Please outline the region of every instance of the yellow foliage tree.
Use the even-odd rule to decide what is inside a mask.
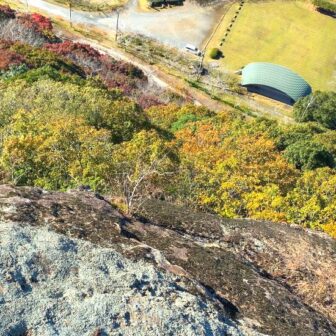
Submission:
[[[111,147],[107,141],[110,136],[109,132],[105,130],[97,130],[93,127],[87,126],[82,118],[73,116],[49,118],[35,111],[28,113],[20,110],[14,117],[12,123],[3,130],[3,139],[1,161],[2,166],[10,175],[13,183],[39,186],[49,189],[63,189],[80,184],[87,184],[94,188],[98,188],[102,181],[102,173],[107,167],[106,163],[111,152]]]

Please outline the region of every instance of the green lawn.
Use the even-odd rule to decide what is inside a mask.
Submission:
[[[309,2],[299,1],[272,1],[268,2],[246,2],[221,49],[226,57],[219,62],[227,69],[236,70],[249,62],[258,61],[272,62],[286,66],[303,76],[315,89],[326,90],[336,90],[336,19],[327,16],[316,12]],[[225,31],[237,8],[235,4],[228,12],[221,26],[208,47],[219,47],[220,39],[224,36]]]

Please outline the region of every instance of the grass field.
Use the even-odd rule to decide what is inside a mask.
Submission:
[[[221,41],[238,7],[237,3],[231,7],[217,31],[214,35],[207,49],[208,51],[213,47],[220,47],[225,57],[219,61],[220,65],[229,70],[236,70],[250,62],[257,61],[271,62],[286,66],[304,77],[315,89],[324,90],[336,90],[336,20],[328,16],[318,13],[309,2],[301,1],[281,1],[277,0],[265,2],[249,2],[245,3],[224,43],[220,46]]]

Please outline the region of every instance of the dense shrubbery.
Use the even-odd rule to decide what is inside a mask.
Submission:
[[[222,52],[217,48],[214,48],[210,50],[209,54],[210,58],[214,59],[218,59],[222,56]]]
[[[301,169],[309,170],[327,166],[333,168],[335,163],[334,159],[331,153],[321,144],[315,142],[311,140],[301,140],[303,141],[298,141],[291,145],[286,148],[285,155],[289,162],[293,164],[296,168]]]
[[[36,13],[32,13],[34,14],[22,14],[17,18],[19,18],[19,22],[23,24],[26,28],[35,30],[43,34],[49,34],[53,35],[52,31],[53,27],[50,19]]]
[[[29,14],[16,13],[15,11],[6,6],[0,6],[0,39],[15,41],[27,42],[33,45],[39,46],[47,42],[52,42],[57,40],[53,32],[52,28],[53,28],[51,20],[37,13]]]
[[[336,153],[336,134],[333,123],[334,95],[330,93],[318,93],[301,101],[295,106],[297,119],[308,123],[289,126],[281,126],[267,119],[248,119],[237,113],[214,113],[201,106],[166,104],[155,100],[155,92],[144,92],[138,87],[146,85],[146,78],[140,70],[131,65],[115,61],[84,44],[59,43],[37,48],[22,43],[0,42],[0,129],[1,135],[0,162],[2,182],[39,186],[48,189],[65,189],[84,184],[94,189],[122,197],[127,210],[134,210],[144,197],[162,197],[200,207],[227,217],[245,217],[297,223],[304,226],[322,228],[331,233],[335,233],[336,217],[336,172],[334,168]]]
[[[0,41],[0,69],[1,71],[9,69],[9,67],[22,64],[25,60],[25,58],[19,54],[12,50],[10,50],[10,47],[11,43],[3,41]]]
[[[313,94],[306,97],[302,98],[295,104],[294,109],[294,116],[297,121],[302,122],[314,121],[319,123],[323,126],[335,130],[336,128],[336,92],[322,92],[318,91]]]
[[[161,104],[160,100],[153,95],[146,95],[146,88],[147,79],[143,72],[131,64],[124,62],[114,60],[107,56],[100,53],[89,45],[80,43],[74,43],[70,41],[60,43],[48,44],[45,47],[49,50],[65,58],[81,67],[87,75],[100,77],[108,88],[118,88],[125,94],[134,98],[137,98],[137,102],[143,107],[148,107]],[[146,96],[146,101],[144,98]]]
[[[35,23],[36,26],[39,31],[52,31],[53,28],[52,23],[50,19],[41,15],[37,13],[34,13],[30,15],[30,20]]]
[[[18,65],[11,65],[7,71],[0,71],[0,75],[2,79],[11,79],[15,77],[18,77],[24,74],[29,71],[29,69],[25,63],[22,63]]]
[[[8,6],[4,5],[0,5],[0,19],[14,19],[17,13]]]

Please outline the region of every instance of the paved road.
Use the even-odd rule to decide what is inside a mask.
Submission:
[[[216,14],[213,10],[203,9],[189,3],[183,7],[156,13],[141,13],[137,12],[136,0],[131,0],[129,6],[122,12],[120,24],[125,31],[140,32],[146,35],[155,37],[162,42],[181,47],[188,43],[199,45],[207,36],[211,27],[210,20],[212,23]],[[157,67],[151,66],[130,55],[116,48],[107,48],[96,42],[91,40],[86,39],[81,41],[90,44],[95,48],[116,58],[129,62],[142,69],[148,77],[150,84],[154,85],[174,91],[176,87],[184,87],[186,96],[198,105],[203,105],[215,111],[220,111],[224,109],[226,105],[212,99],[207,95],[193,88],[186,86],[184,81],[160,71]],[[77,23],[84,23],[111,30],[113,33],[116,22],[116,15],[113,13],[105,16],[76,11],[73,11],[73,21]],[[69,10],[63,7],[51,4],[43,0],[27,0],[30,5],[49,13],[53,16],[59,16],[65,19],[69,19]],[[188,18],[197,25],[197,21],[201,16],[203,24],[192,32],[187,27],[179,32],[175,24]],[[274,110],[266,109],[263,114],[267,115],[269,114],[279,118],[286,122],[292,123],[293,120]],[[176,41],[172,39],[173,33],[179,35]],[[163,24],[166,21],[172,22],[168,26]],[[252,103],[246,97],[246,103]],[[21,2],[25,4],[26,0],[19,0]]]
[[[121,12],[120,19],[120,29],[124,32],[140,33],[156,39],[163,43],[182,48],[188,43],[200,46],[209,34],[215,23],[216,14],[216,10],[211,8],[203,8],[194,4],[187,0],[184,6],[152,12],[142,12],[138,10],[137,0],[131,0],[127,7]],[[112,13],[104,15],[85,13],[87,12],[73,11],[72,16],[73,23],[87,24],[112,31],[115,31],[116,21],[116,14]],[[69,19],[69,9],[50,3],[44,0],[27,0],[30,6],[38,8],[53,15],[61,17],[65,19]],[[24,4],[26,0],[19,0]]]
[[[123,60],[133,64],[143,70],[147,76],[150,84],[158,86],[164,89],[168,89],[174,91],[179,87],[185,87],[185,93],[185,95],[197,105],[204,105],[217,111],[222,110],[222,104],[220,104],[201,92],[192,88],[186,87],[184,81],[161,71],[157,67],[149,65],[142,61],[128,54],[117,48],[107,48],[93,40],[83,38],[77,41],[80,42],[87,43],[101,52],[108,54],[116,59]],[[116,22],[116,17],[112,14],[106,17],[75,11],[72,16],[74,22],[86,23],[105,28],[112,24],[111,22]],[[54,16],[59,16],[67,19],[70,17],[67,9],[60,6],[54,5],[42,0],[28,0],[30,5],[40,9],[53,15]],[[25,0],[18,0],[24,3],[25,3]],[[176,93],[180,93],[177,89]]]

